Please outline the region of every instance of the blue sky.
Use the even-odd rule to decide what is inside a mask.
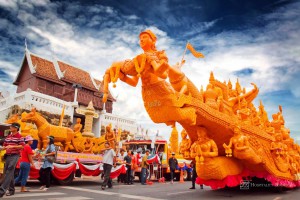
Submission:
[[[51,59],[51,48],[58,59],[67,62],[91,72],[95,78],[101,79],[105,70],[114,61],[132,58],[141,51],[138,45],[138,36],[140,31],[149,28],[158,35],[157,49],[166,49],[171,65],[181,60],[186,41],[190,41],[196,49],[205,54],[205,59],[197,59],[188,53],[185,57],[186,61],[183,70],[199,89],[201,85],[207,86],[210,71],[214,71],[215,77],[222,81],[230,79],[234,84],[238,77],[240,84],[249,90],[253,81],[261,90],[254,105],[258,106],[258,101],[262,100],[270,116],[278,110],[278,105],[282,105],[287,127],[291,129],[292,137],[300,137],[300,83],[299,79],[300,75],[300,1],[243,0],[201,0],[189,1],[169,0],[137,1],[129,0],[111,1],[107,0],[97,1],[74,1],[26,0],[0,0],[0,91],[15,91],[12,83],[19,69],[24,53],[24,41],[26,37],[28,48],[32,52]],[[169,135],[171,129],[163,125],[153,125],[143,107],[139,84],[136,89],[118,82],[116,89],[111,89],[118,101],[114,108],[114,113],[136,119],[145,127],[156,133],[157,128],[162,133]]]

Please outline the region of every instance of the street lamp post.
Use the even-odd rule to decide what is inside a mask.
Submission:
[[[73,83],[72,87],[75,88],[74,101],[74,103],[78,101],[77,100],[78,89],[82,89],[82,85],[80,84]]]

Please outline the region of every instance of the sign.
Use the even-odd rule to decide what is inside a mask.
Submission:
[[[62,163],[75,161],[77,158],[82,163],[98,163],[102,162],[102,155],[91,154],[83,153],[76,153],[66,152],[58,151],[57,154],[57,161]]]

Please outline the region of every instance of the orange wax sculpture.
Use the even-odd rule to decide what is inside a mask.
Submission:
[[[102,102],[106,102],[108,94],[108,86],[110,82],[116,83],[118,79],[134,87],[141,78],[142,84],[142,96],[145,108],[151,119],[156,123],[163,123],[174,126],[176,122],[182,125],[189,137],[189,142],[186,138],[180,146],[180,151],[186,159],[195,159],[198,178],[196,183],[209,185],[214,189],[222,187],[239,185],[243,177],[255,176],[266,179],[276,186],[295,187],[300,186],[300,160],[300,148],[290,136],[290,131],[285,126],[283,117],[282,106],[279,107],[279,112],[273,115],[273,120],[269,121],[262,102],[257,110],[252,103],[259,93],[257,86],[252,82],[253,89],[247,92],[244,90],[237,79],[235,90],[230,80],[221,82],[214,78],[213,72],[211,72],[207,89],[199,91],[181,70],[178,64],[174,66],[169,65],[166,53],[156,49],[156,36],[152,31],[147,30],[140,33],[140,45],[144,52],[132,59],[113,63],[105,73],[102,84],[104,94]]]

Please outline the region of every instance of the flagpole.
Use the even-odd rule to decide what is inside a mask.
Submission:
[[[65,103],[63,106],[62,112],[60,117],[59,126],[62,126],[63,121],[64,117],[65,107]]]
[[[185,54],[186,54],[187,49],[188,41],[187,41],[186,45],[182,58],[180,65],[181,66],[183,62]]]

